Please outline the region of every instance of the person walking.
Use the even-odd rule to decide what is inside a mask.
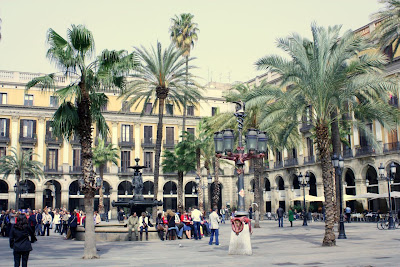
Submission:
[[[32,247],[31,243],[37,241],[35,234],[31,227],[29,227],[27,218],[26,218],[25,214],[21,214],[17,217],[15,226],[10,230],[9,240],[10,248],[13,249],[14,261],[14,267],[19,267],[22,259],[22,267],[27,267],[29,255],[30,251],[32,251]]]
[[[42,214],[40,209],[38,210],[36,210],[35,221],[36,221],[35,230],[36,235],[38,236],[42,234]]]
[[[250,206],[248,211],[249,213],[249,218],[251,221],[252,217],[252,210],[253,212],[252,206]]]
[[[195,240],[199,239],[200,241],[201,237],[200,231],[201,217],[201,212],[196,208],[198,207],[194,207],[194,208],[191,213],[191,215],[194,227],[194,236]]]
[[[43,230],[41,234],[43,237],[45,234],[47,228],[47,236],[49,236],[50,223],[52,222],[52,218],[48,211],[46,210],[43,216],[42,217],[42,221],[44,226]]]
[[[290,208],[288,213],[288,217],[291,227],[293,227],[294,213],[292,209]]]
[[[278,221],[279,227],[283,227],[283,221],[284,209],[283,211],[282,207],[279,207],[277,210]]]
[[[61,219],[60,215],[57,210],[54,215],[53,222],[54,227],[55,225],[55,231],[53,232],[57,233],[60,233],[61,231]]]
[[[68,221],[68,224],[71,232],[71,236],[72,240],[74,240],[76,239],[77,225],[78,227],[77,220],[76,212],[74,211]]]
[[[146,213],[144,212],[142,212],[142,216],[139,219],[140,235],[140,241],[142,241],[142,237],[143,231],[144,229],[146,233],[146,241],[148,241],[148,223],[149,225],[148,217],[146,217]]]
[[[345,209],[346,218],[348,223],[350,223],[351,215],[351,209],[348,205]]]
[[[224,206],[220,211],[221,217],[221,223],[224,223],[225,225],[225,217],[226,211]]]
[[[132,241],[132,228],[134,232],[134,240],[137,241],[138,239],[138,233],[139,219],[137,216],[136,212],[133,212],[129,218],[128,219],[128,240],[131,241]]]
[[[219,225],[220,221],[219,217],[217,213],[217,207],[213,208],[213,212],[209,215],[209,220],[211,231],[210,239],[209,241],[209,245],[212,245],[213,243],[213,238],[215,235],[215,245],[219,245]]]

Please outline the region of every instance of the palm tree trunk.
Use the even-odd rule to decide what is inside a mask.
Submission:
[[[163,132],[162,134],[163,122],[163,117],[165,102],[166,94],[165,97],[158,97],[159,99],[159,108],[158,115],[157,134],[156,141],[155,154],[155,158],[154,179],[154,200],[158,200],[159,175],[160,159],[161,151],[161,147]],[[157,206],[154,206],[152,210],[153,219],[155,222],[157,215]]]
[[[78,103],[78,115],[79,117],[78,132],[80,139],[81,148],[82,170],[84,185],[82,189],[84,193],[84,203],[86,215],[85,240],[83,259],[89,259],[98,258],[96,246],[94,225],[93,220],[93,216],[95,188],[95,183],[92,159],[92,122],[90,110],[90,101],[89,94],[86,90],[84,78],[79,84],[81,91],[81,99]]]
[[[16,172],[16,186],[17,184],[16,191],[16,195],[15,210],[17,211],[19,210],[19,206],[20,198],[19,199],[20,191],[20,173],[18,169]]]
[[[186,101],[186,97],[184,94],[184,99],[183,112],[182,131],[182,135],[185,130],[186,132],[186,118],[187,108]],[[185,57],[186,61],[186,89],[188,86],[188,56]]]
[[[182,171],[178,171],[178,193],[177,191],[178,197],[178,210],[180,211],[184,210],[183,192],[183,173]]]
[[[98,205],[99,214],[104,214],[104,197],[102,187],[103,189],[103,179],[104,169],[105,165],[103,164],[101,165],[100,166],[100,176],[101,182],[99,190],[99,207]]]
[[[340,135],[339,126],[338,115],[336,111],[335,111],[331,113],[331,137],[333,150],[333,154],[336,154],[337,156],[341,155],[341,146]],[[342,190],[339,186],[339,178],[333,167],[332,172],[335,173],[335,188],[334,195],[335,203],[334,201],[335,207],[335,222],[339,222],[340,206],[340,198],[337,196],[340,196],[340,191]],[[341,230],[339,229],[340,225],[338,223],[338,231]]]
[[[325,224],[325,234],[322,245],[325,246],[334,246],[336,245],[334,229],[334,216],[335,212],[334,207],[334,201],[332,200],[333,192],[333,178],[330,173],[332,169],[332,167],[329,148],[330,148],[329,135],[329,130],[327,125],[319,122],[316,122],[316,136],[317,146],[319,153],[321,162],[322,174],[324,189],[326,217]]]
[[[254,208],[255,216],[255,222],[254,227],[256,228],[260,228],[259,217],[260,219],[260,208],[261,204],[260,197],[260,179],[262,172],[262,166],[263,158],[255,158],[251,160],[253,160],[254,172],[254,185],[255,183],[254,190],[254,201],[257,205],[256,204]]]
[[[198,146],[196,149],[196,164],[197,174],[200,178],[200,180],[198,186],[198,199],[199,207],[200,211],[204,212],[203,194],[204,193],[202,188],[203,182],[201,174],[200,161],[200,149]]]
[[[213,207],[217,206],[218,208],[219,199],[220,195],[220,191],[219,174],[219,158],[215,158],[215,165],[214,174],[215,176],[213,196]]]

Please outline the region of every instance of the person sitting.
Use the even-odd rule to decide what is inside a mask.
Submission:
[[[136,212],[132,212],[134,213],[128,218],[128,225],[127,223],[128,229],[128,240],[131,241],[132,239],[132,229],[134,232],[135,242],[138,238],[138,231],[139,219],[137,216]]]
[[[168,234],[169,240],[175,240],[176,238],[176,227],[175,218],[175,214],[172,210],[168,210],[167,212],[168,230]]]
[[[162,213],[160,213],[162,212],[158,213],[156,220],[156,227],[160,240],[164,241],[164,229],[165,231],[164,222],[162,217]]]
[[[183,231],[185,231],[187,238],[190,239],[191,237],[191,228],[190,226],[192,222],[190,217],[186,211],[185,210],[181,216],[181,221],[184,225],[183,227]]]
[[[146,218],[146,213],[144,212],[142,212],[141,217],[139,219],[140,235],[140,241],[142,241],[142,237],[143,231],[144,229],[146,233],[146,241],[148,241],[148,229],[149,221],[147,216]]]

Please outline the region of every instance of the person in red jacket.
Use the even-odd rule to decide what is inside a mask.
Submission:
[[[80,212],[77,210],[75,210],[76,215],[77,219],[77,223],[79,226],[81,221],[80,218]]]

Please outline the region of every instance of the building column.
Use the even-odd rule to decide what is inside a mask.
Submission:
[[[112,126],[111,133],[112,134],[111,139],[112,145],[118,148],[118,123],[116,122],[112,122]],[[117,173],[118,171],[118,166],[114,164],[111,164],[110,171],[110,173]]]
[[[69,207],[69,189],[63,189],[65,190],[61,190],[61,207],[59,208],[66,208],[68,211]]]
[[[18,143],[18,138],[19,120],[20,117],[18,116],[12,116],[11,128],[12,130],[10,134],[11,138],[11,147],[17,149]]]
[[[37,187],[35,193],[35,208],[37,209],[41,209],[45,208],[43,206],[43,191],[41,187]]]
[[[67,140],[64,139],[63,142],[63,150],[62,148],[63,156],[63,163],[62,161],[63,171],[65,173],[69,173],[69,152],[70,146]]]
[[[367,193],[367,187],[365,183],[365,180],[361,179],[355,179],[356,193],[356,195],[364,194]],[[367,199],[364,199],[360,200],[356,200],[362,203],[363,207],[363,209],[367,210],[368,208],[368,201]]]
[[[135,147],[135,158],[137,158],[144,159],[140,156],[141,146],[141,139],[140,132],[141,134],[140,128],[141,130],[141,124],[137,123],[134,127],[135,127],[134,129]],[[143,165],[143,162],[142,163]]]
[[[37,130],[38,128],[37,138],[38,152],[37,150],[38,158],[37,160],[45,165],[46,164],[46,160],[44,148],[45,130],[45,119],[44,117],[40,117],[38,120],[38,125]]]
[[[111,190],[110,199],[110,203],[111,214],[111,218],[108,219],[113,219],[117,218],[117,215],[118,211],[117,207],[113,207],[111,204],[113,201],[117,201],[118,199],[118,187],[114,188],[113,188],[112,192]]]

